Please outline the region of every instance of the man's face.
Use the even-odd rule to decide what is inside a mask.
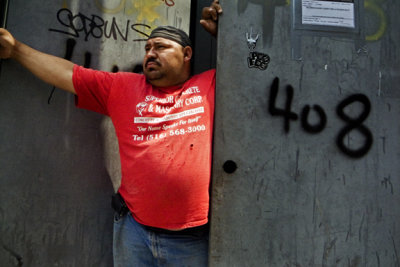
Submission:
[[[168,39],[158,37],[150,39],[146,42],[145,49],[146,53],[143,62],[143,72],[149,82],[156,86],[170,86],[179,84],[184,82],[187,78],[183,76],[185,72],[184,72],[187,53],[185,52],[187,48],[192,49],[189,47],[183,48],[180,44]]]

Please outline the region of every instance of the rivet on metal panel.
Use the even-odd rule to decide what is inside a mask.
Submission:
[[[223,168],[225,172],[230,174],[236,171],[237,167],[237,165],[234,161],[230,160],[228,160],[223,164]]]

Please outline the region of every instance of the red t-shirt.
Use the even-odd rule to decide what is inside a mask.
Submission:
[[[143,75],[131,73],[111,73],[91,70],[74,66],[73,81],[77,96],[77,106],[110,116],[113,122],[118,137],[122,174],[121,186],[119,190],[136,220],[145,225],[167,229],[181,229],[203,225],[208,222],[209,198],[209,188],[211,172],[212,132],[214,108],[215,70],[211,70],[192,77],[184,85],[165,88],[157,88],[148,83]]]

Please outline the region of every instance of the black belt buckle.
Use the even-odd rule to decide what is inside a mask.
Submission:
[[[111,205],[114,210],[118,213],[119,217],[122,217],[127,214],[129,210],[124,200],[120,194],[118,193],[112,195],[112,201]]]

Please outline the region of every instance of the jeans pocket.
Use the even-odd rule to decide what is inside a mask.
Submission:
[[[124,214],[122,215],[117,212],[115,212],[114,215],[114,223],[118,223],[122,221],[125,216],[127,216],[127,214]]]

